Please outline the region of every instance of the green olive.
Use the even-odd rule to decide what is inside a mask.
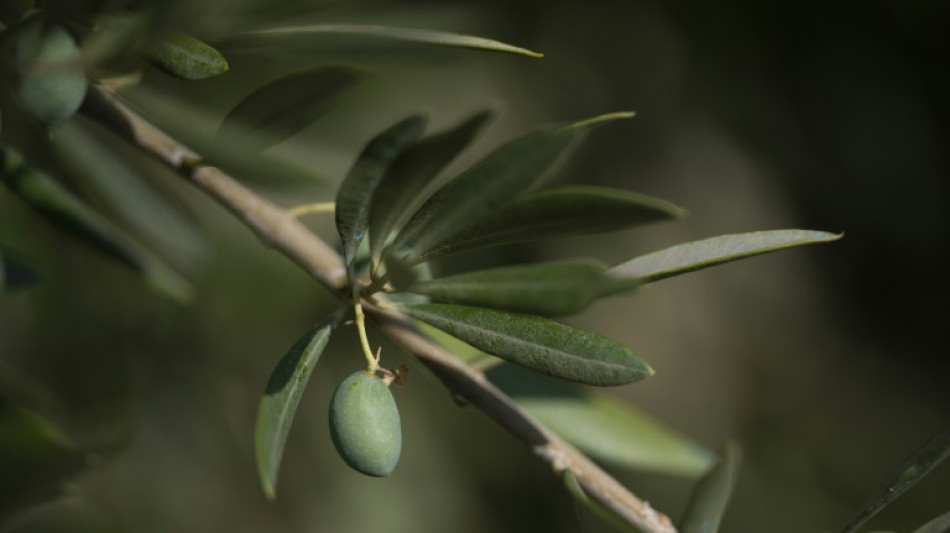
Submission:
[[[77,111],[85,97],[87,88],[81,50],[71,35],[61,26],[46,27],[32,18],[24,23],[16,43],[15,55],[19,81],[17,88],[18,101],[26,112],[45,125],[53,126],[67,119]]]
[[[394,469],[401,454],[401,437],[400,418],[393,396],[388,387],[382,380],[363,371],[358,371],[346,378],[336,389],[330,404],[330,431],[333,442],[342,459],[351,467],[364,474],[377,477],[389,476]]]

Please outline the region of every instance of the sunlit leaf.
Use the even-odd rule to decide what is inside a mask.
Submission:
[[[621,344],[601,336],[538,317],[472,307],[442,304],[399,305],[401,310],[410,316],[434,326],[487,353],[551,376],[586,384],[605,386],[627,384],[644,378],[654,373],[649,366]]]
[[[683,210],[665,201],[632,192],[608,188],[587,186],[567,186],[547,190],[526,196],[485,219],[477,221],[433,246],[424,254],[416,257],[418,261],[428,260],[444,254],[484,247],[618,230],[682,216]]]
[[[705,471],[714,459],[713,454],[663,425],[644,412],[610,394],[549,378],[513,365],[503,364],[489,370],[486,375],[493,383],[510,396],[524,409],[546,427],[593,458],[621,467],[676,475],[695,476]]]
[[[255,448],[258,470],[263,489],[268,498],[274,499],[276,494],[275,490],[281,461],[287,437],[302,395],[309,381],[311,374],[325,347],[341,315],[336,314],[319,325],[298,340],[278,364],[270,378],[266,390],[259,406],[255,432]]]
[[[189,35],[178,33],[174,33],[157,38],[148,49],[148,57],[164,71],[178,78],[193,81],[207,79],[227,72],[229,67],[226,59],[219,51],[207,44]]]
[[[393,39],[403,41],[442,46],[473,49],[514,54],[532,57],[542,57],[542,54],[490,39],[435,30],[406,28],[389,26],[350,24],[319,24],[321,25],[293,26],[253,31],[234,35],[231,40],[238,43],[261,44],[273,45],[275,39],[297,40],[308,39],[324,34],[330,35],[337,34],[363,36],[373,38]]]
[[[950,456],[950,429],[924,443],[915,453],[904,461],[852,521],[843,529],[841,533],[852,533],[900,496],[933,470],[938,465]]]
[[[6,146],[0,146],[0,180],[32,207],[36,211],[65,231],[69,231],[108,255],[141,272],[152,286],[180,301],[184,301],[190,298],[192,290],[191,284],[149,251],[134,241],[107,219],[89,207],[47,175],[27,165],[16,151]]]
[[[258,88],[239,102],[225,117],[218,131],[217,140],[226,143],[234,143],[246,149],[262,151],[286,139],[328,112],[363,79],[363,71],[347,65],[331,65],[304,70],[281,77]]]
[[[363,150],[341,184],[337,192],[335,213],[337,229],[339,233],[347,263],[351,266],[356,258],[357,250],[367,231],[370,203],[373,193],[390,164],[404,149],[419,138],[425,129],[426,117],[417,114],[403,120],[374,137]]]
[[[4,292],[12,290],[31,286],[40,282],[43,278],[36,269],[25,260],[4,247],[0,247],[0,292]]]
[[[530,133],[504,145],[461,174],[433,194],[412,217],[393,242],[394,250],[400,250],[405,243],[411,246],[410,258],[425,256],[428,251],[462,228],[476,223],[514,201],[519,194],[541,182],[572,145],[581,139],[595,125],[612,120],[631,117],[633,113],[617,113],[593,118],[569,125]]]
[[[380,183],[375,190],[371,202],[369,226],[369,234],[371,254],[375,271],[381,260],[385,244],[393,232],[408,215],[414,201],[447,164],[451,162],[472,140],[491,116],[491,111],[482,111],[451,130],[423,139],[400,154],[389,167]]]
[[[635,283],[624,282],[606,274],[606,266],[594,261],[574,260],[490,269],[461,274],[419,282],[409,287],[408,291],[428,296],[438,302],[493,308],[546,316],[568,315],[582,311],[591,301],[608,292],[616,292],[622,288],[633,288]]]
[[[716,533],[719,529],[720,524],[732,495],[739,474],[740,454],[739,447],[734,442],[725,446],[720,461],[707,472],[694,488],[679,528],[680,533]]]
[[[719,236],[683,244],[638,257],[614,267],[610,270],[611,274],[621,278],[636,278],[645,283],[652,282],[744,258],[804,245],[838,240],[843,235],[817,231],[791,229],[786,230],[763,231]]]
[[[914,531],[913,533],[946,533],[950,532],[950,512],[947,512],[930,521]]]

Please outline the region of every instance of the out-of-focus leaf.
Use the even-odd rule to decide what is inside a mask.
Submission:
[[[47,175],[27,165],[19,154],[11,147],[0,145],[0,180],[25,201],[36,211],[59,227],[76,235],[103,252],[142,273],[150,285],[179,301],[187,301],[193,292],[190,283],[146,249],[134,241],[108,220],[93,210]]]
[[[950,456],[950,429],[925,442],[915,453],[904,461],[865,506],[842,531],[842,533],[852,533],[900,496],[933,470],[938,465]]]
[[[631,383],[652,375],[653,371],[648,365],[620,343],[589,332],[569,327],[543,318],[494,310],[443,304],[417,304],[398,307],[410,316],[434,326],[487,353],[551,376],[590,385],[609,386]]]
[[[257,43],[273,45],[275,40],[280,39],[298,40],[302,38],[312,38],[321,34],[344,34],[397,40],[442,46],[473,49],[514,54],[537,58],[542,57],[542,54],[490,39],[434,30],[374,25],[344,24],[323,24],[317,25],[283,27],[242,33],[234,36],[232,40],[239,43],[244,42],[251,44]]]
[[[636,193],[608,188],[585,186],[565,186],[535,193],[519,199],[496,214],[475,222],[433,246],[423,255],[416,257],[418,261],[428,260],[445,254],[484,247],[618,230],[653,222],[677,218],[683,215],[683,210],[665,201]]]
[[[229,67],[226,59],[219,51],[207,44],[189,35],[178,33],[174,33],[157,38],[148,49],[148,57],[163,70],[171,75],[184,80],[194,81],[207,79],[227,72]]]
[[[914,531],[913,533],[946,533],[950,532],[950,512],[947,512],[930,521]]]
[[[503,364],[489,370],[486,375],[493,383],[510,396],[524,409],[545,426],[593,458],[621,467],[677,475],[696,476],[708,469],[714,457],[712,453],[674,432],[631,404],[622,401],[607,393],[592,390],[530,372],[514,365]]]
[[[581,139],[595,125],[612,120],[631,117],[633,113],[614,113],[551,129],[546,129],[528,134],[504,145],[458,176],[433,194],[412,217],[396,238],[392,246],[399,251],[406,243],[411,246],[410,258],[424,257],[433,247],[464,227],[473,225],[514,201],[519,194],[540,183],[571,146]],[[419,262],[411,258],[410,263]]]
[[[328,177],[313,169],[305,168],[292,162],[247,150],[238,145],[214,142],[213,133],[218,121],[200,108],[188,107],[160,92],[139,86],[119,94],[124,104],[186,146],[194,150],[201,156],[204,163],[221,168],[230,174],[246,182],[258,182],[272,187],[279,185],[310,185],[318,181],[329,181]],[[109,121],[115,122],[106,112],[107,107],[90,111],[90,117],[109,126]]]
[[[489,269],[419,282],[409,287],[407,291],[428,296],[439,302],[500,309],[523,313],[547,316],[567,315],[580,312],[599,296],[626,288],[633,288],[637,284],[617,279],[606,274],[607,267],[597,262],[585,260],[573,260]]]
[[[299,339],[278,364],[270,378],[264,395],[259,406],[255,432],[255,447],[258,471],[264,492],[269,499],[274,499],[276,495],[275,489],[286,440],[300,400],[316,364],[322,354],[341,315],[339,313],[332,316]]]
[[[622,519],[599,503],[590,498],[581,486],[572,470],[565,470],[562,475],[565,487],[569,493],[575,500],[580,505],[575,508],[578,513],[578,518],[581,519],[582,531],[588,531],[587,527],[583,527],[586,522],[581,515],[582,510],[586,510],[592,518],[597,521],[605,524],[614,530],[626,533],[642,533],[638,528]]]
[[[234,143],[244,149],[262,151],[286,139],[331,110],[346,95],[352,91],[364,76],[364,72],[350,65],[330,65],[304,70],[281,77],[258,88],[239,102],[225,117],[218,131],[217,140],[224,143]]]
[[[740,460],[740,449],[735,443],[730,443],[725,446],[720,460],[696,485],[691,496],[679,528],[680,533],[716,533],[726,510],[738,477]]]
[[[108,213],[125,223],[130,230],[160,251],[179,260],[179,264],[194,264],[205,252],[203,242],[187,211],[179,204],[174,203],[151,183],[143,179],[143,169],[130,167],[130,163],[119,157],[119,149],[114,138],[110,138],[81,118],[62,124],[53,137],[53,149],[63,163],[63,171],[80,183],[80,191],[93,201],[98,200]]]
[[[0,397],[0,455],[3,459],[0,463],[0,517],[0,524],[32,506],[55,499],[61,495],[64,482],[81,471],[85,464],[82,455],[54,424],[39,414]]]
[[[34,267],[24,260],[4,247],[0,247],[0,292],[6,292],[12,290],[31,286],[42,282],[42,276]]]
[[[370,203],[373,193],[390,164],[406,147],[413,143],[422,135],[427,121],[424,115],[416,114],[397,123],[373,138],[363,150],[338,189],[335,212],[336,224],[341,240],[347,264],[352,267],[358,249],[367,231]]]
[[[635,258],[612,268],[609,273],[620,278],[638,278],[644,283],[652,282],[736,260],[794,247],[817,243],[833,241],[839,239],[843,235],[817,231],[791,229],[724,235],[678,245]]]
[[[482,111],[451,130],[423,139],[400,154],[388,169],[374,193],[371,201],[369,227],[370,249],[375,273],[383,254],[384,246],[393,232],[408,215],[414,201],[447,164],[451,162],[472,140],[491,116],[491,111]]]

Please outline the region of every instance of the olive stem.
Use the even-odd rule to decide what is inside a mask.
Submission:
[[[367,367],[366,371],[368,374],[375,375],[378,365],[378,355],[374,356],[369,344],[365,326],[365,316],[362,308],[360,292],[358,285],[355,281],[351,281],[352,294],[355,317],[355,321],[359,334],[360,342],[363,353],[367,361]]]
[[[306,215],[324,213],[334,213],[336,204],[333,202],[319,202],[299,205],[288,209],[288,214],[294,217],[299,218]]]

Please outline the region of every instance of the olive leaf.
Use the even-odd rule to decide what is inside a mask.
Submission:
[[[0,180],[32,207],[37,212],[62,229],[71,232],[99,250],[142,273],[151,286],[180,301],[188,300],[193,292],[190,283],[169,267],[164,262],[123,232],[110,221],[84,203],[49,176],[27,165],[18,152],[8,146],[0,145]]]
[[[595,459],[614,465],[638,470],[685,476],[696,476],[706,471],[714,460],[714,454],[668,428],[644,412],[610,394],[543,376],[514,365],[502,364],[487,371],[486,377],[517,402],[519,406],[550,430]]]
[[[286,139],[331,110],[346,95],[352,91],[364,76],[363,71],[349,65],[331,65],[303,70],[283,76],[260,87],[240,101],[225,117],[219,128],[216,139],[220,142],[236,144],[247,150],[262,151]]]
[[[407,244],[411,246],[410,258],[423,257],[436,245],[463,227],[480,223],[487,216],[514,201],[517,196],[531,187],[539,184],[560,159],[595,125],[618,119],[632,117],[633,113],[614,113],[593,118],[565,126],[541,130],[521,137],[502,146],[435,192],[415,213],[390,246],[397,251]]]
[[[235,43],[262,44],[273,46],[275,40],[282,39],[289,43],[300,42],[307,43],[320,34],[332,35],[350,35],[389,39],[441,46],[473,49],[514,54],[537,58],[542,57],[542,54],[501,42],[485,38],[435,30],[407,28],[388,26],[352,24],[320,24],[316,25],[282,27],[245,32],[232,36],[231,41]]]
[[[413,202],[442,170],[463,150],[467,147],[491,116],[491,111],[485,110],[474,115],[455,128],[424,139],[400,153],[386,171],[381,181],[374,191],[370,206],[369,225],[370,250],[375,274],[382,257],[384,246],[391,235],[408,214]]]
[[[917,451],[904,461],[865,506],[842,531],[842,533],[852,533],[900,496],[933,470],[938,465],[950,456],[950,429],[928,440]]]
[[[536,315],[549,316],[568,315],[582,311],[595,299],[605,294],[635,287],[638,283],[618,279],[608,275],[606,265],[590,260],[573,260],[489,269],[418,282],[408,287],[407,291],[427,296],[438,302],[493,308]]]
[[[817,243],[833,241],[841,238],[843,234],[835,234],[819,231],[789,229],[785,230],[762,231],[719,236],[674,246],[663,250],[640,256],[612,268],[609,273],[619,278],[635,278],[647,283],[707,268],[727,262],[794,247]]]
[[[717,532],[734,489],[738,476],[741,451],[736,443],[728,443],[724,448],[721,458],[696,485],[691,495],[679,528],[680,533],[713,533]]]
[[[442,255],[484,247],[618,230],[649,223],[682,217],[685,211],[665,201],[640,194],[616,189],[588,186],[564,186],[535,193],[521,198],[493,215],[478,221],[447,237],[439,243],[431,246],[427,253],[415,255],[415,261],[426,261]]]
[[[189,35],[180,33],[174,33],[156,38],[147,51],[147,56],[160,68],[171,75],[184,80],[194,81],[206,79],[220,75],[228,71],[229,67],[226,59],[219,51],[207,44]]]
[[[441,304],[398,305],[401,311],[416,319],[434,326],[487,353],[551,376],[590,385],[611,386],[631,383],[652,375],[654,370],[620,343],[586,331],[580,330],[539,317],[471,307]]]
[[[28,262],[20,257],[16,254],[4,247],[0,246],[0,292],[6,292],[12,290],[31,286],[40,282],[43,278],[36,269]]]
[[[266,496],[270,499],[276,498],[275,489],[282,457],[288,434],[295,415],[297,407],[315,366],[323,352],[342,313],[336,313],[310,331],[298,340],[280,361],[271,376],[259,406],[255,431],[255,451],[259,476]]]
[[[928,522],[919,528],[913,531],[913,533],[945,533],[950,532],[950,511],[939,516]]]
[[[337,228],[343,245],[344,255],[348,264],[352,266],[356,258],[358,248],[366,233],[368,224],[370,203],[373,193],[392,161],[407,147],[422,135],[427,121],[424,115],[417,114],[403,120],[374,137],[363,150],[346,176],[337,192],[335,214]]]

